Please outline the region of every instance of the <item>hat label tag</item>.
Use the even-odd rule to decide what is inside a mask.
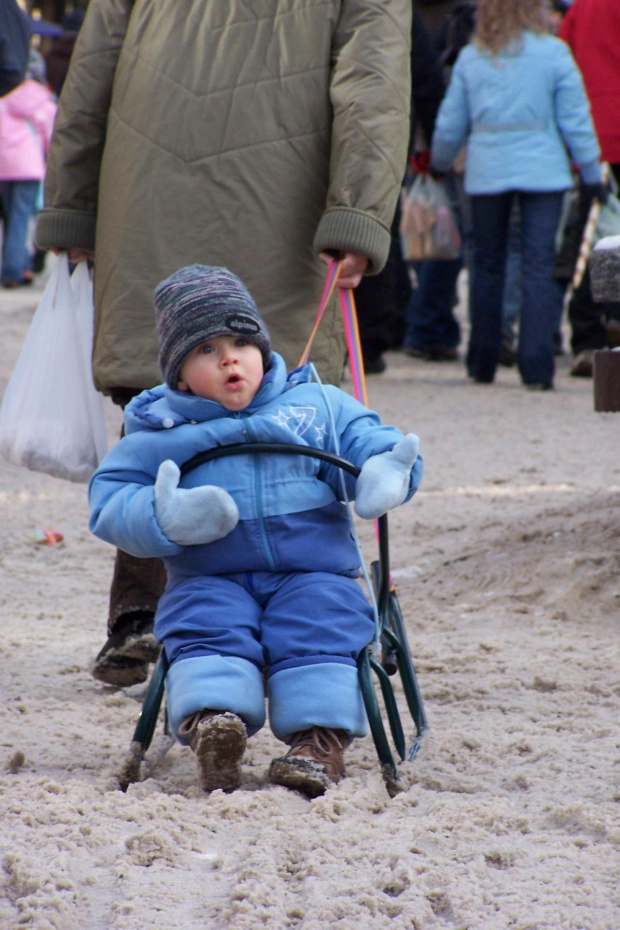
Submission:
[[[242,314],[234,314],[226,318],[225,323],[226,327],[233,332],[243,335],[257,335],[261,330],[260,326],[253,317]]]

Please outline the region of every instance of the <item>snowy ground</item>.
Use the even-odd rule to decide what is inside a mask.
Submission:
[[[385,791],[371,738],[356,743],[349,753],[348,778],[314,802],[266,782],[267,763],[281,748],[266,730],[249,742],[243,787],[231,796],[199,791],[192,753],[177,746],[124,794],[117,781],[140,708],[141,687],[116,692],[92,680],[88,665],[102,644],[113,550],[88,534],[85,488],[0,463],[1,770],[0,775],[0,928],[46,930],[253,930],[257,928],[439,930],[617,930],[620,925],[620,687],[618,633],[620,598],[620,414],[594,414],[591,382],[568,377],[568,359],[559,360],[556,392],[536,395],[522,389],[515,370],[501,370],[495,386],[468,384],[462,364],[431,364],[391,353],[388,372],[369,381],[370,402],[384,420],[420,434],[427,472],[419,496],[390,519],[392,567],[432,731],[417,761],[401,766],[407,790],[391,801]],[[4,390],[37,300],[37,291],[0,292],[0,393]],[[64,545],[36,545],[29,535],[39,528],[63,532]],[[108,405],[110,442],[118,432],[118,412]],[[372,532],[362,531],[368,556],[374,556]]]

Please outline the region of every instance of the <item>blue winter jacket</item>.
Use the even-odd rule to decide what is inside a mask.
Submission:
[[[238,442],[276,441],[323,448],[338,453],[360,467],[369,457],[390,449],[403,437],[395,427],[381,425],[379,417],[338,388],[311,383],[307,366],[287,375],[283,359],[274,353],[274,361],[251,405],[239,412],[230,412],[218,403],[161,386],[141,393],[126,407],[124,438],[108,453],[89,483],[90,529],[101,538],[137,557],[160,557],[165,560],[169,586],[188,576],[225,574],[246,571],[322,571],[355,576],[359,570],[359,558],[342,498],[340,474],[345,475],[349,500],[355,499],[355,480],[347,473],[308,456],[251,453],[212,461],[189,472],[181,481],[181,488],[208,484],[223,487],[232,495],[239,510],[239,523],[226,538],[204,545],[182,547],[164,536],[155,516],[154,485],[160,463],[170,458],[180,466],[200,451]],[[414,495],[422,476],[422,461],[419,455],[412,470],[408,499]]]
[[[438,171],[447,171],[463,145],[467,142],[465,189],[468,194],[492,194],[508,191],[547,192],[565,190],[572,186],[570,163],[566,148],[579,168],[584,183],[598,183],[601,179],[600,152],[581,75],[566,44],[553,36],[528,33],[495,56],[471,43],[462,50],[453,69],[448,90],[440,108],[432,141],[431,163]]]

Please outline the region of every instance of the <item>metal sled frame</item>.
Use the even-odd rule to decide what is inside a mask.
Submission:
[[[385,727],[373,678],[373,672],[378,681],[393,744],[401,761],[415,759],[428,725],[396,593],[390,579],[387,514],[377,520],[379,559],[370,564],[379,618],[381,654],[379,659],[374,653],[372,642],[360,655],[358,661],[359,681],[373,739],[388,793],[393,797],[403,788]],[[141,714],[135,729],[131,746],[120,776],[120,783],[123,790],[140,777],[140,766],[153,738],[164,693],[168,663],[162,648],[146,693]],[[303,455],[318,459],[342,469],[357,478],[361,470],[349,461],[333,453],[321,449],[293,444],[260,442],[234,444],[215,448],[199,453],[186,462],[181,469],[182,476],[205,462],[232,455],[265,453]],[[408,709],[417,733],[408,751],[403,725],[390,678],[399,672]],[[166,736],[170,739],[167,714],[164,725]]]

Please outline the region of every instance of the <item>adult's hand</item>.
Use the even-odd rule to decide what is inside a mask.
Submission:
[[[328,264],[334,259],[342,261],[342,266],[338,282],[338,287],[345,289],[355,288],[359,284],[368,264],[368,257],[359,253],[348,251],[329,250],[321,252],[319,256],[321,260]]]
[[[66,250],[69,262],[76,264],[82,261],[89,260],[94,261],[94,253],[77,248],[64,249],[60,248],[52,248],[51,251],[56,255],[57,255]]]

